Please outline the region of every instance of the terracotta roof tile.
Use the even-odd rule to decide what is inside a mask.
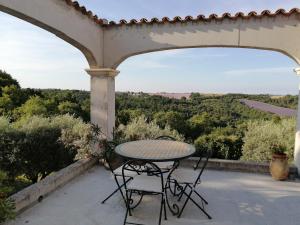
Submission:
[[[283,9],[279,9],[275,12],[273,13],[269,10],[265,10],[260,13],[258,13],[254,11],[252,11],[247,14],[246,14],[242,12],[237,12],[234,16],[229,13],[224,13],[223,15],[219,16],[216,14],[212,14],[207,17],[203,15],[198,15],[197,17],[187,16],[184,19],[178,16],[177,16],[172,19],[168,18],[169,17],[164,17],[160,20],[157,18],[153,18],[149,20],[145,18],[140,19],[140,21],[134,20],[130,20],[130,22],[127,22],[127,21],[123,19],[119,22],[112,21],[107,25],[105,26],[111,26],[141,24],[167,23],[181,23],[191,21],[206,21],[217,20],[230,19],[234,20],[240,18],[247,19],[252,18],[273,17],[280,15],[289,16],[295,13],[300,14],[300,9],[296,8],[294,8],[288,11],[287,11]]]
[[[225,13],[219,17],[217,14],[212,14],[207,17],[203,15],[199,15],[195,17],[189,16],[184,17],[186,18],[179,17],[181,16],[176,16],[172,19],[164,16],[161,20],[157,18],[148,19],[144,18],[140,19],[141,20],[132,19],[128,22],[126,19],[122,19],[118,22],[113,21],[109,21],[109,22],[105,19],[98,18],[98,16],[93,14],[91,11],[87,10],[84,6],[80,6],[79,2],[71,0],[62,0],[64,1],[78,11],[87,16],[91,19],[96,23],[102,26],[108,27],[115,26],[129,25],[148,24],[172,23],[182,23],[192,21],[206,21],[217,20],[230,19],[234,20],[240,18],[247,19],[251,18],[272,17],[279,15],[289,16],[296,13],[300,15],[300,9],[296,8],[290,9],[292,10],[287,11],[283,9],[279,9],[273,13],[269,10],[265,10],[260,13],[253,11],[249,12],[247,15],[242,12],[237,12],[234,16],[229,13]]]
[[[87,10],[84,6],[80,6],[79,2],[71,0],[63,0],[61,1],[65,1],[67,4],[71,6],[78,11],[82,13],[82,14],[87,16],[91,19],[96,23],[100,25],[104,25],[105,20],[101,19],[98,18],[98,16],[93,14],[92,11]]]

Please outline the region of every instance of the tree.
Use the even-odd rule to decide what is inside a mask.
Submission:
[[[87,99],[82,100],[81,105],[82,115],[82,119],[85,121],[90,121],[90,100],[89,98]]]
[[[168,125],[173,129],[177,130],[180,133],[185,134],[186,128],[185,118],[183,114],[178,112],[173,111],[170,111],[166,112],[159,112],[155,113],[153,117],[157,124],[162,128],[163,128],[167,125]]]
[[[212,128],[213,122],[211,119],[211,115],[210,117],[209,114],[205,112],[205,113],[195,115],[188,120],[189,131],[188,135],[193,139],[197,138],[198,136],[202,134],[209,133]]]
[[[59,102],[58,109],[59,113],[62,114],[66,114],[75,115],[79,116],[81,113],[81,109],[78,104],[75,103],[70,101],[65,101],[60,103]]]
[[[7,86],[14,85],[19,88],[20,88],[20,86],[17,80],[13,79],[11,75],[2,70],[0,70],[0,88]]]
[[[241,158],[242,153],[241,149],[243,144],[242,137],[239,133],[235,133],[235,129],[228,127],[224,128],[219,128],[215,129],[212,133],[199,136],[195,141],[195,144],[197,151],[201,152],[210,151],[213,153],[212,156],[214,158],[237,160]]]
[[[167,126],[163,129],[162,129],[153,121],[147,122],[147,121],[144,115],[141,116],[134,119],[129,123],[126,126],[122,124],[119,127],[117,131],[120,132],[121,135],[123,139],[128,141],[130,140],[153,139],[160,136],[170,136],[176,139],[177,140],[183,140],[183,137],[176,130],[172,130],[169,126]]]
[[[2,95],[0,98],[0,111],[1,115],[11,115],[14,109],[22,104],[23,95],[21,89],[15,85],[9,85],[11,86],[6,86],[1,88],[1,91]]]
[[[37,115],[45,115],[47,114],[47,110],[46,105],[44,101],[41,97],[37,96],[31,96],[22,106],[17,109],[17,112],[23,117]]]
[[[124,109],[126,110],[122,110],[117,113],[117,124],[121,124],[126,125],[134,119],[139,117],[143,115],[142,111],[138,109]]]

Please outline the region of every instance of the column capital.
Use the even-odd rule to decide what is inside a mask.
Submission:
[[[298,77],[299,75],[300,77],[300,67],[296,68],[295,67],[294,71]]]
[[[88,69],[84,70],[91,76],[102,77],[116,77],[119,73],[119,71],[111,68],[95,68],[93,69]]]

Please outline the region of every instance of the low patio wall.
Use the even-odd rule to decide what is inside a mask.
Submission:
[[[46,196],[60,187],[64,185],[73,179],[92,167],[98,162],[97,158],[90,158],[86,159],[80,160],[73,164],[47,177],[41,181],[26,188],[15,194],[11,196],[11,199],[15,201],[16,209],[17,215],[34,204],[42,200]],[[207,168],[211,169],[243,172],[258,173],[269,174],[269,164],[265,163],[257,163],[238,161],[232,160],[210,159],[208,163]],[[191,158],[181,161],[182,166],[190,167],[196,163],[198,158]],[[292,165],[290,168],[290,179],[295,179],[298,175],[296,167]]]
[[[64,185],[87,170],[92,167],[99,161],[95,158],[84,159],[80,160],[61,170],[47,177],[39,182],[28,187],[18,192],[10,197],[15,203],[16,209],[16,213],[18,214],[29,207],[36,203],[40,201],[46,196],[58,188]]]
[[[207,168],[211,169],[222,170],[234,171],[243,172],[258,173],[269,174],[269,163],[244,162],[245,161],[232,160],[212,159],[210,159],[208,163]],[[181,162],[181,165],[186,166],[190,166],[196,164],[198,158],[196,158],[192,157]],[[289,175],[290,179],[294,179],[298,176],[298,172],[296,167],[292,164],[290,167],[290,173]]]

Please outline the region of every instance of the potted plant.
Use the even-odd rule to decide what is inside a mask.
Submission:
[[[279,144],[273,144],[271,147],[272,154],[272,158],[270,164],[270,172],[272,176],[273,179],[278,180],[286,180],[288,177],[289,173],[289,169],[288,158],[287,153],[286,155],[287,150],[286,146]]]

